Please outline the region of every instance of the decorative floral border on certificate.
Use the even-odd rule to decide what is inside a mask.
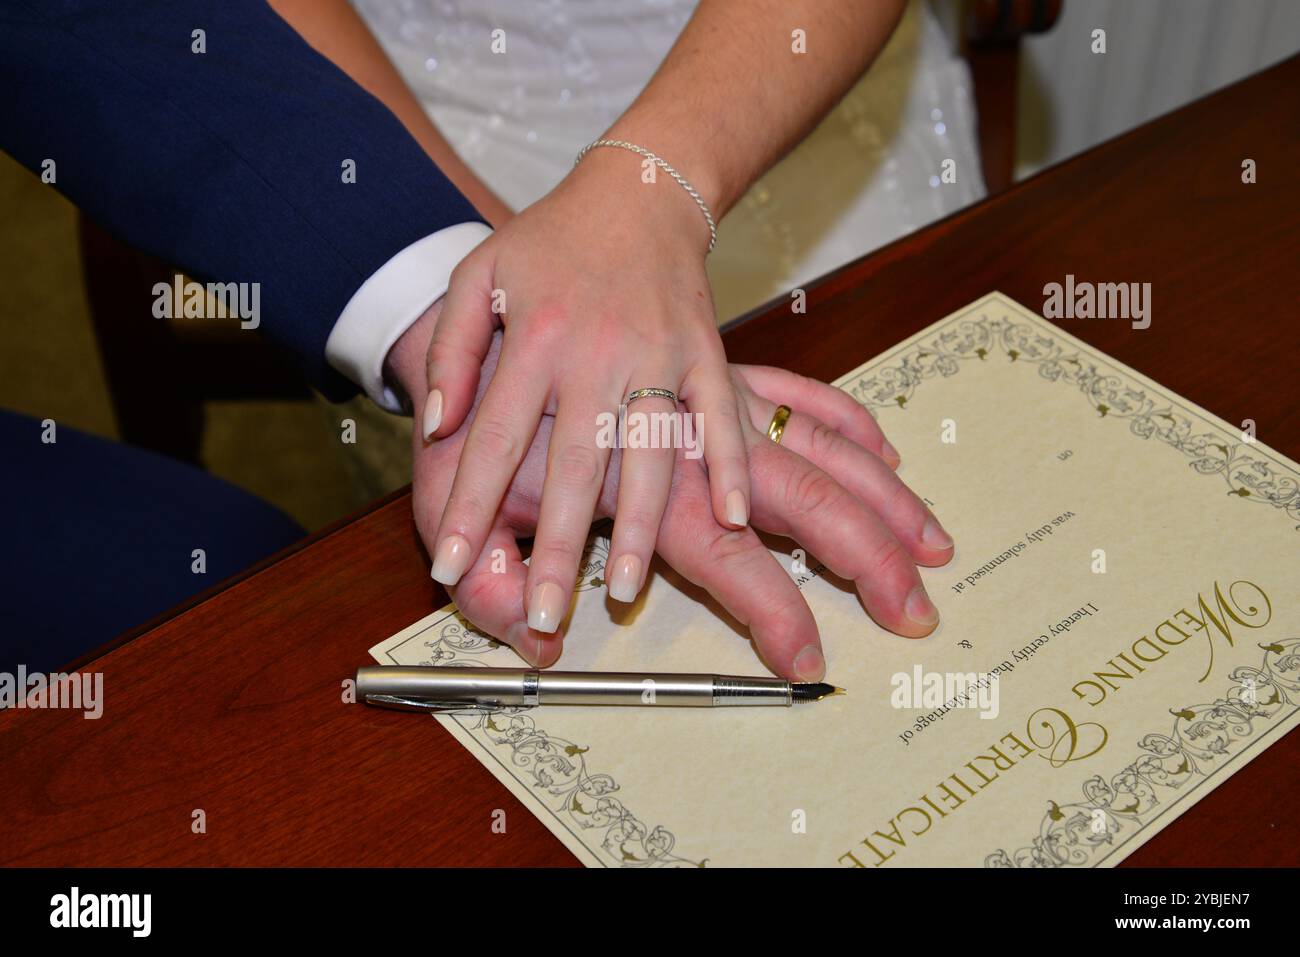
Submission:
[[[1230,495],[1279,508],[1300,527],[1300,483],[1250,448],[1193,424],[1202,417],[1146,390],[1083,349],[1065,347],[1043,329],[1044,319],[1013,321],[1009,313],[1020,307],[997,292],[937,328],[924,339],[883,357],[852,379],[837,384],[870,410],[904,409],[922,381],[956,375],[964,361],[988,362],[994,357],[1036,365],[1044,380],[1072,383],[1103,417],[1129,421],[1130,432],[1144,439],[1156,439],[1183,453],[1198,474],[1223,476]],[[1084,783],[1084,802],[1049,806],[1038,839],[1009,856],[1003,849],[986,856],[986,866],[1064,866],[1094,863],[1123,846],[1170,805],[1160,805],[1158,788],[1177,790],[1218,770],[1214,762],[1276,723],[1277,714],[1300,697],[1298,640],[1267,646],[1263,669],[1237,669],[1231,676],[1240,683],[1222,700],[1172,711],[1176,719],[1171,735],[1150,734],[1139,742],[1146,752],[1107,782],[1097,775]],[[539,799],[558,823],[593,852],[592,832],[600,834],[599,851],[605,867],[705,866],[707,859],[692,860],[675,855],[675,836],[660,825],[650,829],[611,794],[620,788],[610,775],[589,772],[585,757],[589,749],[541,730],[521,708],[471,717],[449,715],[518,781],[528,780],[547,797]],[[437,630],[437,636],[425,639],[428,665],[483,665],[473,657],[499,648],[501,644],[475,630],[453,608],[412,638]],[[609,535],[595,534],[578,576],[577,590],[601,587]],[[1242,700],[1250,681],[1256,682],[1254,704]],[[1133,829],[1122,843],[1113,840],[1125,827]]]
[[[493,712],[440,715],[456,721],[518,780],[530,782],[543,806],[590,850],[594,848],[589,833],[597,833],[603,862],[607,866],[630,867],[705,866],[707,859],[696,861],[675,855],[676,836],[661,825],[650,829],[614,795],[620,787],[611,775],[589,771],[585,756],[590,749],[539,729],[526,708],[508,708]],[[500,643],[478,631],[452,607],[442,616],[402,644],[418,639],[426,650],[420,665],[487,667],[479,657],[503,647]],[[600,587],[609,547],[609,538],[596,535],[589,540],[575,590],[582,591]],[[389,660],[399,663],[389,648]]]
[[[1265,733],[1296,713],[1300,687],[1300,639],[1260,645],[1265,653],[1260,668],[1241,666],[1228,673],[1234,683],[1223,696],[1211,702],[1169,710],[1175,719],[1170,733],[1148,733],[1138,743],[1143,752],[1108,780],[1095,774],[1081,786],[1082,800],[1063,805],[1051,800],[1036,837],[1010,854],[1002,848],[984,857],[984,866],[1004,868],[1094,866],[1124,846],[1196,785],[1203,783]]]
[[[1129,431],[1141,438],[1159,440],[1189,458],[1189,467],[1201,475],[1221,475],[1233,497],[1278,508],[1300,528],[1300,481],[1253,449],[1251,443],[1231,441],[1195,422],[1201,417],[1160,396],[1153,395],[1096,356],[1062,345],[1036,322],[1012,320],[1007,302],[985,302],[947,323],[923,341],[911,345],[886,364],[867,371],[840,386],[868,409],[905,408],[921,383],[929,378],[955,376],[964,361],[990,362],[994,357],[1036,365],[1043,379],[1072,383],[1102,417],[1129,421]]]

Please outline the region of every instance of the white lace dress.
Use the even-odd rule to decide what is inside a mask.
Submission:
[[[758,181],[722,224],[708,268],[721,323],[982,197],[970,72],[922,0],[914,0],[893,37],[871,70],[803,143]],[[351,0],[440,130],[473,170],[512,207],[519,210],[545,194],[569,171],[578,150],[605,130],[640,92],[690,17],[695,3],[687,0]],[[940,179],[944,159],[955,161],[956,183]],[[505,43],[505,53],[492,52],[494,30]]]

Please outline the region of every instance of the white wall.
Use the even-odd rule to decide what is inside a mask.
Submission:
[[[1064,0],[1062,15],[1051,32],[1024,40],[1021,52],[1017,142],[1017,179],[1061,160],[1300,51],[1300,0]],[[1105,29],[1107,52],[1102,56],[1091,52],[1093,29]],[[1259,103],[1259,110],[1270,110],[1277,104]]]

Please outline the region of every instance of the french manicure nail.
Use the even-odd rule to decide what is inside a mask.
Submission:
[[[820,681],[825,675],[825,658],[815,645],[808,645],[800,651],[794,660],[793,667],[797,678],[802,682],[811,682]]]
[[[939,617],[938,611],[922,586],[918,586],[909,593],[904,608],[906,614],[913,622],[924,627],[929,628],[937,624]]]
[[[748,521],[748,509],[744,494],[739,489],[734,489],[727,493],[725,502],[728,521],[734,526],[746,526]]]
[[[928,547],[938,550],[946,550],[952,548],[954,544],[953,540],[942,528],[935,518],[929,518],[924,525],[921,535],[921,541]]]
[[[431,570],[431,578],[446,586],[456,585],[467,569],[471,560],[469,543],[460,535],[452,534],[443,538],[438,544]]]
[[[441,391],[437,389],[432,389],[427,397],[422,418],[422,429],[424,441],[428,442],[441,424],[443,409],[443,397]]]
[[[894,446],[886,440],[882,440],[881,450],[882,454],[886,461],[891,463],[893,468],[897,468],[901,461],[901,457]]]
[[[543,582],[534,588],[528,608],[528,624],[533,630],[546,633],[556,632],[564,611],[563,594],[558,585],[550,582]]]
[[[607,579],[607,586],[610,597],[617,601],[628,603],[635,601],[641,582],[642,563],[638,556],[628,554],[621,557],[614,564],[612,572]]]

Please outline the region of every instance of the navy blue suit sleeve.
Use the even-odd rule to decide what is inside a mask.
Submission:
[[[293,353],[314,385],[334,399],[356,392],[325,362],[325,342],[342,309],[360,284],[405,246],[446,226],[482,219],[383,105],[307,44],[261,0],[0,0],[0,147],[35,172],[47,158],[56,161],[56,188],[125,241],[179,266],[201,281],[260,282],[262,330]],[[205,30],[206,53],[192,53],[192,31]],[[343,183],[343,161],[356,161],[356,183]]]

